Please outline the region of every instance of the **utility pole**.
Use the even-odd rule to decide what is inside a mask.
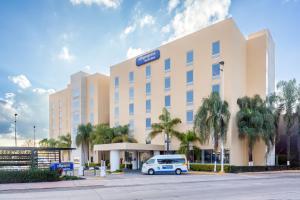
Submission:
[[[35,132],[36,126],[35,125],[33,126],[34,132],[34,148],[36,144],[35,143],[35,139],[36,141],[35,136]]]
[[[17,120],[16,122],[17,118],[17,115],[19,114],[16,113],[14,114],[15,118],[15,122],[14,120],[15,124],[15,145],[17,148],[17,137],[16,130],[16,126]]]

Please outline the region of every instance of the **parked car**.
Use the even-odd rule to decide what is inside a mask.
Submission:
[[[164,174],[168,173],[180,175],[182,173],[187,173],[188,169],[186,157],[185,155],[175,154],[173,155],[157,155],[151,158],[144,163],[142,167],[142,173],[151,175],[158,174]]]

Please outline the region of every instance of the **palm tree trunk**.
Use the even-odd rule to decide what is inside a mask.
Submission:
[[[291,141],[291,137],[288,131],[287,138],[287,166],[290,166],[290,141],[291,143],[290,139]]]
[[[221,140],[221,173],[225,172],[224,171],[224,143],[222,138]]]
[[[253,166],[253,154],[252,149],[253,149],[251,144],[249,144],[248,154],[249,160],[248,166]]]
[[[215,154],[214,167],[214,172],[218,171],[217,170],[217,150],[216,149],[214,150]]]
[[[90,159],[89,158],[89,149],[90,151],[89,146],[89,142],[87,142],[87,160],[88,164]]]
[[[169,141],[170,143],[169,138],[169,133],[167,133],[167,154],[169,154]]]

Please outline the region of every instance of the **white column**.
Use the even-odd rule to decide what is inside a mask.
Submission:
[[[160,151],[154,151],[154,156],[159,155],[160,155]]]
[[[133,151],[132,156],[132,170],[137,170],[138,168],[137,155],[137,151]]]
[[[111,150],[110,153],[110,171],[112,172],[120,169],[120,152],[117,150]]]

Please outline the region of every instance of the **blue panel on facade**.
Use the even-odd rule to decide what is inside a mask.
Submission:
[[[160,51],[158,50],[154,50],[156,51],[153,51],[144,55],[140,56],[136,58],[136,64],[137,66],[141,66],[142,65],[158,59],[160,58]]]

